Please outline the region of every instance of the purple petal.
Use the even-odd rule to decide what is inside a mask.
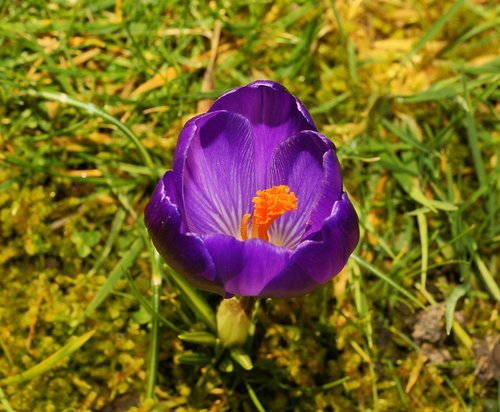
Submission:
[[[218,113],[211,113],[209,114],[203,114],[190,119],[183,128],[179,136],[176,147],[173,160],[173,179],[175,188],[175,192],[177,201],[175,202],[179,209],[181,216],[185,215],[182,189],[184,169],[187,156],[187,152],[193,138],[199,130],[202,127],[212,118],[218,115]],[[186,224],[183,219],[182,226],[184,231],[186,228]]]
[[[333,150],[329,150],[323,157],[323,165],[324,175],[323,180],[319,189],[319,194],[310,216],[306,230],[302,238],[306,237],[310,234],[316,232],[320,229],[324,222],[331,214],[334,203],[340,199],[342,195],[342,171],[338,160]]]
[[[269,282],[261,292],[261,296],[276,297],[289,297],[303,295],[329,280],[341,271],[359,241],[359,232],[358,219],[355,211],[345,193],[341,199],[334,204],[331,215],[324,223],[321,229],[299,245],[291,257],[285,269]]]
[[[322,194],[321,187],[326,185],[324,159],[329,153],[335,157],[333,153],[334,145],[326,138],[315,131],[304,131],[282,142],[275,151],[272,159],[268,187],[286,184],[297,197],[297,210],[286,213],[275,221],[271,227],[269,234],[272,242],[294,249],[301,239],[308,225],[312,211],[320,198],[324,204],[322,197],[317,197]],[[341,189],[341,175],[339,174],[336,181],[328,190],[336,193],[336,200],[340,199]],[[333,201],[329,205],[329,212],[331,212]],[[330,178],[328,184],[332,183]]]
[[[262,290],[286,265],[291,253],[289,250],[258,239],[251,239],[243,242],[229,236],[221,235],[208,235],[205,240],[206,246],[214,262],[216,273],[224,285],[226,293],[242,296],[259,296]]]
[[[198,125],[185,152],[184,168],[182,174],[182,186],[185,218],[189,231],[201,234],[219,233],[239,237],[241,221],[244,214],[250,212],[252,207],[252,198],[255,193],[255,168],[253,150],[253,138],[248,121],[240,115],[227,112],[215,112],[212,116],[204,118],[202,126]]]
[[[231,90],[216,100],[209,112],[220,110],[226,110],[234,113],[238,113],[249,120],[255,137],[255,153],[257,189],[265,189],[265,185],[273,151],[283,140],[298,133],[303,130],[317,130],[309,114],[301,102],[287,91],[282,85],[269,81],[257,81],[249,85]]]
[[[158,184],[152,197],[145,210],[145,222],[156,249],[169,265],[189,280],[195,287],[218,293],[223,293],[223,287],[217,279],[213,262],[201,238],[194,234],[181,232],[181,220],[177,206],[172,202],[175,198],[173,176],[172,171],[167,171]]]

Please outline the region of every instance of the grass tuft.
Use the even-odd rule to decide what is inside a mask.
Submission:
[[[479,0],[396,2],[330,0],[323,2],[281,0],[274,2],[117,2],[2,2],[0,15],[0,411],[89,410],[379,410],[497,410],[500,400],[497,363],[500,295],[498,267],[499,225],[500,61],[498,57],[500,10],[494,2]],[[321,132],[334,141],[343,167],[345,186],[360,216],[362,240],[345,270],[330,283],[302,298],[258,302],[252,315],[256,322],[245,350],[223,350],[216,337],[214,311],[221,298],[194,290],[184,279],[164,266],[148,240],[141,215],[159,177],[171,164],[177,137],[185,121],[207,108],[210,101],[229,89],[262,78],[278,80],[306,104]]]

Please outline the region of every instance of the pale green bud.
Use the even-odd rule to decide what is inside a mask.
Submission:
[[[216,315],[218,336],[224,346],[228,347],[235,346],[240,346],[244,344],[247,338],[251,322],[241,303],[238,299],[234,297],[230,299],[225,299],[221,302]]]

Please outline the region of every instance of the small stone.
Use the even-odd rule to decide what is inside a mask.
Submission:
[[[493,380],[500,380],[500,335],[488,335],[484,340],[476,340],[473,346],[473,350],[476,363],[476,368],[475,372],[480,382],[484,384]]]
[[[444,335],[444,329],[443,320],[445,309],[444,304],[441,303],[430,306],[427,311],[421,311],[417,314],[416,321],[413,328],[412,337],[419,342],[425,341],[434,343],[439,341]]]

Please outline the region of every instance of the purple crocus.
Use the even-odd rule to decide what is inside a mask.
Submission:
[[[168,170],[158,184],[145,212],[145,221],[155,247],[170,266],[184,276],[196,287],[228,296],[288,297],[304,295],[340,272],[359,241],[359,229],[357,216],[342,186],[342,176],[334,145],[318,132],[306,108],[281,85],[270,81],[257,81],[249,85],[231,90],[216,100],[208,112],[189,120],[180,134],[173,162],[173,170]]]

